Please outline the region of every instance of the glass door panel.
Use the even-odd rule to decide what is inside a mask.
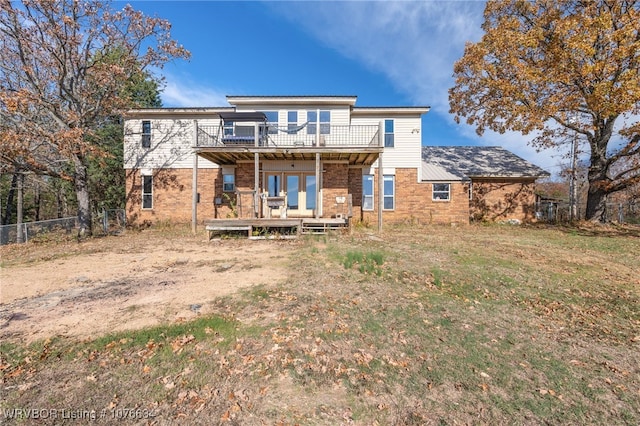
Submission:
[[[316,188],[317,188],[315,175],[306,175],[305,178],[306,205],[306,210],[316,210]]]
[[[271,197],[275,197],[280,195],[281,187],[281,176],[279,175],[268,175],[267,178],[268,196]]]
[[[299,210],[299,175],[286,175],[287,195],[287,208],[290,210]]]

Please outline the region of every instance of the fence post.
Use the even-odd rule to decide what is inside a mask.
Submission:
[[[621,203],[619,203],[618,208],[618,223],[620,224],[624,223],[623,204]]]

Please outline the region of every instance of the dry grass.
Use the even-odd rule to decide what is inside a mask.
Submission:
[[[634,424],[640,423],[640,286],[637,255],[640,251],[640,237],[634,228],[529,228],[481,226],[468,228],[414,227],[388,228],[380,238],[363,230],[344,236],[323,236],[299,240],[296,254],[291,257],[289,279],[258,287],[215,301],[215,315],[196,321],[103,337],[86,343],[54,338],[28,347],[3,345],[3,410],[15,408],[86,410],[106,411],[109,422],[113,408],[137,408],[154,417],[128,423],[173,424]],[[43,254],[73,256],[73,251],[45,245],[21,255],[36,264]],[[82,250],[116,250],[107,238],[83,245]],[[44,419],[37,424],[76,424],[76,420]],[[169,230],[172,239],[192,237]]]

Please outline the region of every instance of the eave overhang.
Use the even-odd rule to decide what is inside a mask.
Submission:
[[[256,152],[261,160],[306,161],[315,160],[317,152],[320,156],[321,161],[342,161],[346,162],[350,165],[371,166],[378,158],[385,148],[378,147],[335,148],[299,147],[275,148],[273,147],[197,147],[193,149],[197,155],[221,166],[233,165],[239,162],[250,161],[254,161]]]

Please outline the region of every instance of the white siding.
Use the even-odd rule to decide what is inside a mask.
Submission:
[[[148,119],[151,123],[151,146],[147,148],[142,148],[142,123],[143,119],[127,119],[124,124],[124,168],[128,169],[137,168],[193,168],[193,119],[169,117],[160,119]],[[219,166],[202,158],[198,158],[198,168],[215,168]],[[216,119],[198,119],[199,124],[217,125],[220,121]]]
[[[420,179],[421,169],[421,117],[404,117],[383,116],[379,117],[361,117],[353,118],[352,125],[376,125],[382,122],[386,119],[394,119],[394,147],[385,147],[383,157],[383,165],[385,168],[413,168],[418,170],[418,179]],[[378,166],[377,160],[373,167]]]
[[[301,106],[300,104],[290,105],[283,104],[277,105],[270,104],[268,105],[257,105],[238,107],[236,111],[240,112],[247,111],[247,112],[260,111],[278,111],[279,123],[279,127],[286,127],[288,123],[287,120],[287,111],[297,111],[298,115],[298,124],[301,125],[307,122],[307,111],[315,111],[319,110],[324,111],[328,110],[331,111],[331,125],[348,125],[350,109],[346,106],[341,106],[335,107],[327,105],[313,105],[313,104]]]

